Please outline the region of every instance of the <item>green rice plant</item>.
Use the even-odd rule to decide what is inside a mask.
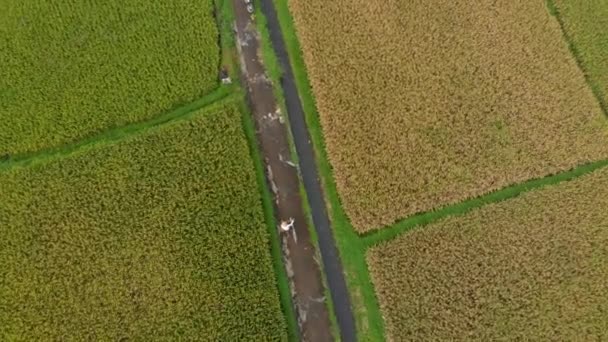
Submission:
[[[0,125],[0,156],[26,153],[64,145],[111,128],[148,119],[207,94],[216,87],[220,60],[218,29],[213,15],[214,7],[212,0],[159,2],[139,0],[118,1],[114,0],[94,2],[67,0],[56,1],[12,0],[0,0]]]
[[[238,103],[225,101],[202,110],[191,118],[168,123],[114,142],[88,145],[68,155],[27,166],[17,166],[0,172],[0,340],[143,340],[271,341],[287,339],[287,327],[281,309],[277,282],[270,252],[270,242],[252,159],[243,128]]]

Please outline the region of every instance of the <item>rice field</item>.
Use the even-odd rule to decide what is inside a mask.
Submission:
[[[608,213],[608,169],[604,168],[577,179],[527,193],[517,198],[489,205],[458,217],[451,217],[418,229],[372,248],[366,255],[385,322],[387,339],[395,341],[408,340],[547,340],[578,341],[605,340],[608,336]]]
[[[12,0],[0,0],[0,133],[0,156],[20,154],[61,146],[110,128],[147,119],[200,97],[216,87],[220,60],[216,22],[213,16],[213,0],[156,2],[137,0],[120,1],[114,0],[97,2],[69,0],[54,1]]]
[[[477,2],[439,0],[429,1],[291,0],[290,6],[316,102],[328,155],[344,209],[357,232],[365,232],[387,225],[416,213],[428,211],[531,179],[553,174],[591,161],[608,158],[608,128],[605,117],[567,45],[558,22],[543,1],[486,0]]]
[[[193,119],[170,123],[110,144],[103,144],[82,149],[69,156],[38,162],[28,167],[16,167],[0,174],[0,312],[0,340],[43,340],[137,340],[274,341],[287,339],[287,329],[280,305],[278,288],[270,253],[269,234],[264,219],[258,186],[238,107],[232,102],[223,102],[197,113]]]
[[[583,69],[596,89],[597,93],[603,100],[605,104],[608,104],[608,32],[608,2],[599,0],[593,1],[552,0],[557,9],[558,15],[562,21],[568,38],[572,43],[576,53],[580,60]]]

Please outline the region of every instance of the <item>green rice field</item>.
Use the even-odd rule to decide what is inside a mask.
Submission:
[[[113,0],[97,2],[66,0],[57,1],[1,0],[0,5],[0,125],[0,157],[37,151],[67,144],[107,129],[151,118],[182,104],[195,100],[216,87],[220,60],[218,41],[218,29],[213,14],[213,0],[157,2],[139,0],[119,1]]]
[[[172,122],[123,139],[118,142],[88,146],[69,155],[3,171],[0,175],[0,314],[0,341],[106,340],[120,341],[135,340],[277,341],[287,339],[287,326],[281,309],[278,286],[270,252],[269,232],[265,222],[255,170],[237,104],[230,99],[193,114],[191,119]]]

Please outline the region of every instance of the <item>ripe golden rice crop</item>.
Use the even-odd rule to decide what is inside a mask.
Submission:
[[[478,340],[589,341],[606,339],[608,331],[608,193],[608,169],[604,168],[575,180],[524,194],[517,198],[486,206],[459,217],[451,217],[411,232],[368,250],[368,263],[385,322],[388,340]]]
[[[583,163],[608,157],[608,129],[600,108],[568,48],[556,19],[550,15],[544,1],[483,0],[474,2],[461,0],[398,0],[376,1],[354,0],[289,0],[315,97],[329,157],[343,205],[355,228],[361,232],[387,225],[414,213],[427,211],[530,179],[558,172]]]
[[[584,1],[562,0],[553,0],[557,8],[567,34],[574,46],[583,68],[605,103],[608,103],[608,2],[604,1]]]
[[[270,341],[287,340],[287,328],[280,306],[278,287],[271,260],[269,240],[253,163],[241,123],[241,115],[234,105],[216,106],[213,110],[198,114],[195,119],[165,125],[119,142],[90,148],[72,155],[24,168],[16,168],[0,173],[0,340],[47,341],[171,341],[175,340],[232,341]]]
[[[143,120],[200,97],[216,87],[219,60],[218,31],[213,14],[213,0],[159,1],[137,0],[119,1],[115,0],[93,1],[62,0],[58,1],[16,0],[0,0],[0,156],[29,152],[60,146],[113,127]]]

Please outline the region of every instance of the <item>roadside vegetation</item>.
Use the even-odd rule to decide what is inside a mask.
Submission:
[[[169,2],[160,3],[140,0],[91,2],[64,0],[58,2],[2,0],[0,15],[0,54],[2,58],[0,76],[0,158],[61,146],[98,133],[104,130],[151,118],[201,97],[216,88],[220,60],[219,33],[213,13],[213,0]]]
[[[0,299],[0,339],[5,340],[126,340],[190,339],[216,341],[257,340],[287,340],[287,327],[281,308],[278,286],[270,250],[270,243],[254,167],[237,103],[224,101],[196,113],[191,119],[168,123],[113,143],[88,146],[65,156],[26,167],[14,167],[0,174]]]
[[[608,129],[605,116],[564,40],[558,23],[542,1],[484,1],[473,6],[464,1],[438,1],[431,7],[425,2],[384,1],[380,2],[294,0],[289,2],[315,98],[329,158],[342,204],[352,224],[358,232],[368,232],[417,213],[433,210],[528,180],[558,173],[586,163],[608,157]]]
[[[571,181],[524,194],[517,198],[485,206],[462,216],[447,218],[373,247],[367,254],[373,280],[385,319],[387,338],[391,340],[450,340],[466,338],[476,340],[602,340],[608,337],[608,230],[608,169],[602,169]]]

